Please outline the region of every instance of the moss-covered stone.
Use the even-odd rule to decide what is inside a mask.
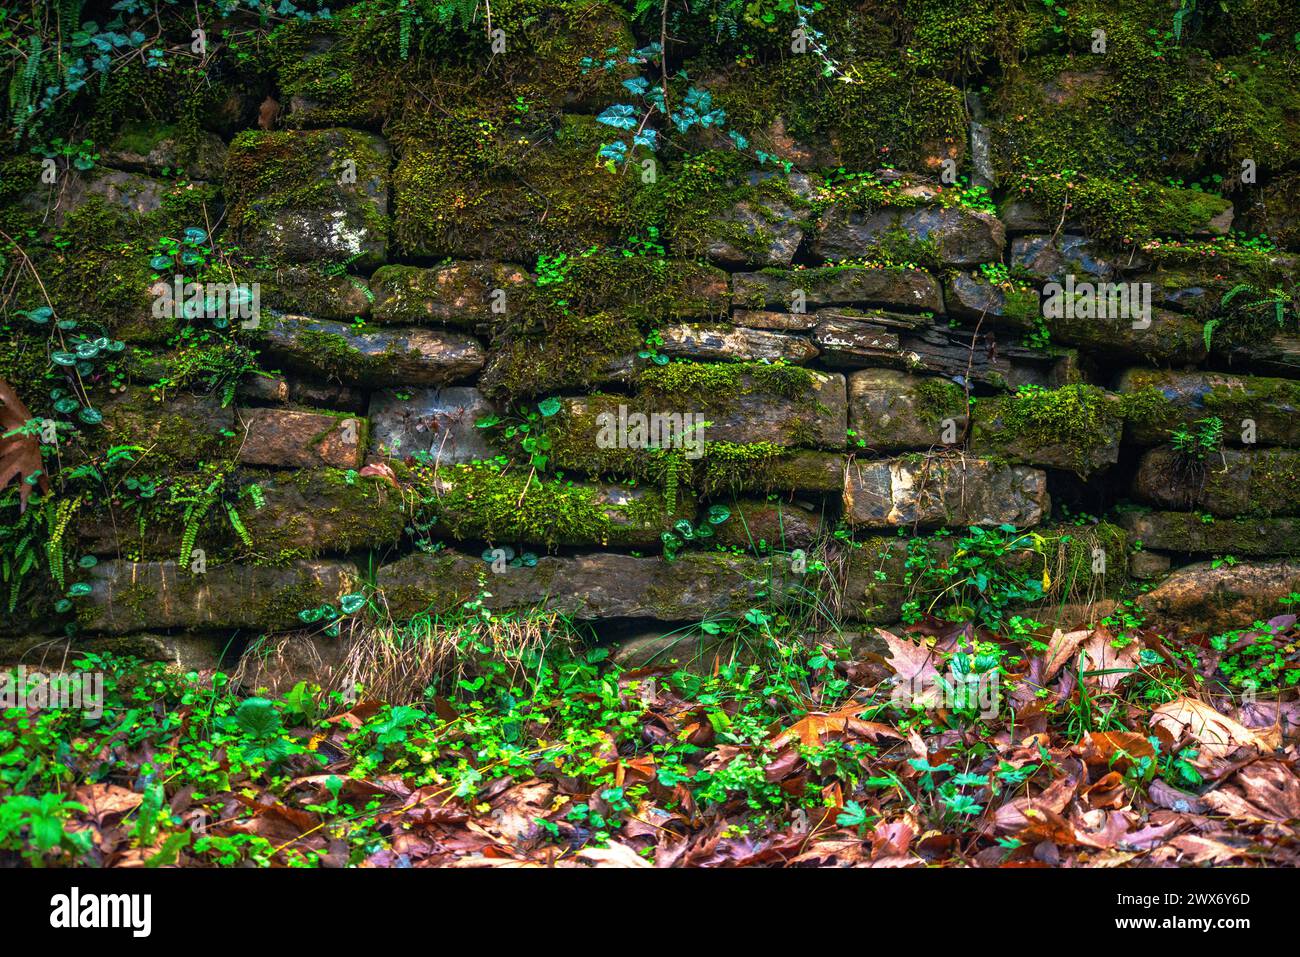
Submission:
[[[104,429],[112,445],[138,446],[145,450],[139,457],[154,467],[176,464],[194,464],[228,457],[236,451],[234,410],[222,407],[218,395],[193,395],[181,392],[132,387],[106,401],[102,407]]]
[[[633,179],[603,170],[592,161],[607,136],[591,117],[564,116],[554,129],[545,128],[523,138],[482,117],[473,107],[464,105],[435,120],[430,135],[405,150],[394,171],[394,235],[404,253],[413,256],[451,256],[470,259],[496,257],[517,262],[532,262],[542,253],[577,250],[615,242],[627,234],[632,223]]]
[[[1286,518],[1233,519],[1212,517],[1201,513],[1158,511],[1126,511],[1119,514],[1117,521],[1128,530],[1130,537],[1144,547],[1183,554],[1252,556],[1300,555],[1300,519]]]
[[[427,479],[431,487],[427,496],[438,525],[434,530],[457,540],[485,541],[491,544],[516,544],[624,547],[644,547],[658,544],[661,534],[680,518],[694,516],[693,500],[686,489],[675,492],[673,507],[654,489],[596,485],[552,478],[543,478],[520,471],[506,471],[493,464],[467,464],[431,471]]]
[[[956,443],[965,435],[967,404],[963,388],[943,378],[916,376],[894,370],[870,369],[852,373],[849,377],[849,426],[854,434],[851,438],[856,447],[885,452],[926,449],[945,443],[945,420],[951,420],[952,426],[947,442]]]
[[[1140,460],[1133,482],[1134,496],[1147,504],[1166,509],[1200,509],[1218,516],[1274,517],[1300,514],[1300,451],[1282,448],[1251,450],[1228,449],[1209,453],[1203,460],[1191,459],[1168,445],[1147,451]]]
[[[485,354],[478,340],[462,334],[421,328],[387,328],[359,331],[342,323],[286,315],[275,319],[263,319],[253,338],[272,355],[298,370],[346,383],[370,386],[401,385],[439,386],[467,378],[483,366]]]
[[[389,147],[382,138],[354,130],[333,129],[316,131],[244,131],[231,142],[226,171],[226,189],[230,203],[229,220],[236,240],[248,252],[290,262],[330,262],[362,269],[382,264],[386,256],[388,233]]]
[[[1127,416],[1125,440],[1138,444],[1155,444],[1167,441],[1172,430],[1191,427],[1197,420],[1217,416],[1224,424],[1223,440],[1232,445],[1242,444],[1243,435],[1250,435],[1257,444],[1300,446],[1300,383],[1287,379],[1233,375],[1211,372],[1176,372],[1135,368],[1124,372],[1118,387],[1135,410]]]
[[[1118,459],[1123,419],[1122,404],[1105,391],[1091,385],[1075,384],[1052,390],[1025,387],[1012,396],[978,400],[974,410],[972,448],[978,455],[1002,457],[1009,461],[1072,470],[1085,477],[1092,472],[1114,464]]]
[[[263,631],[285,630],[301,624],[297,612],[333,602],[356,586],[355,568],[344,564],[323,562],[298,562],[279,568],[252,566],[221,566],[209,568],[204,574],[192,574],[188,568],[178,568],[174,562],[143,562],[112,561],[99,563],[88,574],[93,591],[78,604],[78,621],[87,632],[117,634],[156,629],[248,628]]]
[[[803,577],[789,572],[789,560],[780,556],[761,559],[715,553],[685,552],[672,562],[610,553],[540,558],[535,567],[509,567],[502,573],[493,573],[487,561],[457,553],[414,554],[379,569],[376,580],[388,608],[396,616],[452,610],[477,597],[491,610],[527,609],[544,605],[548,610],[579,619],[637,618],[664,621],[695,621],[722,616],[741,617],[761,596],[776,605],[809,586]]]

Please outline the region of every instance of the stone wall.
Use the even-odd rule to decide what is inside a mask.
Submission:
[[[69,268],[114,284],[113,302],[67,301],[67,314],[88,310],[127,348],[119,370],[94,386],[103,421],[63,465],[95,446],[136,446],[136,467],[115,474],[112,497],[85,496],[71,514],[64,549],[98,561],[73,575],[90,589],[57,614],[60,588],[30,584],[0,630],[24,650],[77,624],[79,640],[118,643],[187,661],[305,627],[302,613],[363,593],[398,616],[455,610],[479,597],[494,610],[545,605],[599,626],[697,621],[816,596],[848,623],[891,623],[906,597],[906,538],[940,529],[1004,525],[1108,543],[1090,598],[1136,595],[1150,609],[1200,631],[1242,624],[1300,585],[1300,344],[1293,310],[1275,324],[1272,301],[1294,295],[1299,238],[1293,212],[1299,123],[1292,62],[1271,64],[1283,103],[1252,87],[1286,144],[1255,184],[1226,183],[1221,195],[1166,185],[1188,169],[1235,169],[1245,141],[1145,169],[1119,190],[1098,171],[1078,173],[1077,202],[1016,165],[1028,136],[1072,122],[1124,140],[1136,117],[1099,117],[1098,92],[1133,80],[1125,61],[1037,49],[1022,65],[986,66],[987,102],[961,99],[956,78],[913,76],[953,109],[863,134],[857,113],[824,109],[807,122],[786,76],[760,111],[742,109],[756,81],[789,65],[719,73],[713,85],[734,116],[768,120],[748,136],[778,158],[760,162],[721,133],[695,129],[645,177],[640,167],[605,169],[595,155],[614,133],[594,118],[618,96],[617,78],[575,67],[577,55],[638,43],[622,16],[597,3],[583,20],[543,17],[510,67],[460,65],[470,90],[451,93],[452,70],[365,51],[345,24],[289,30],[271,80],[234,77],[232,114],[183,148],[160,125],[102,150],[98,165],[13,200],[91,246]],[[260,283],[261,313],[202,344],[253,350],[257,367],[224,381],[182,331],[212,325],[155,314],[146,245],[185,226],[201,226],[240,280]],[[1130,283],[1152,297],[1144,316],[1043,315],[1054,284]],[[673,450],[602,441],[602,424],[641,413],[706,423]],[[1173,449],[1173,433],[1213,416],[1222,423],[1222,442],[1201,461]],[[45,415],[46,401],[15,361],[1,371]],[[251,108],[263,91],[278,97],[279,122],[259,129]],[[715,534],[668,546],[661,539],[684,521]],[[123,485],[132,474],[164,489],[154,501]],[[362,79],[377,57],[395,70],[384,83]],[[352,67],[355,88],[326,91],[329,77]],[[128,252],[93,245],[104,230]],[[1199,83],[1205,65],[1186,63],[1187,83]]]

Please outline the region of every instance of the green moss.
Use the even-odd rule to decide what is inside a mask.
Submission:
[[[966,413],[966,396],[963,389],[949,380],[935,377],[928,377],[910,389],[914,401],[913,408],[923,421],[930,426],[935,426],[945,418]]]
[[[717,90],[716,97],[739,128],[753,137],[772,128],[778,117],[790,138],[818,149],[823,165],[873,169],[884,156],[892,165],[920,169],[938,156],[959,153],[965,140],[965,117],[961,91],[945,81],[919,74],[897,59],[897,52],[882,44],[878,56],[859,57],[844,66],[855,82],[838,82],[821,77],[822,65],[816,56],[789,56],[778,64],[749,70]]]
[[[457,539],[482,539],[488,542],[557,545],[610,545],[643,544],[656,540],[660,531],[669,525],[671,514],[662,497],[647,489],[621,502],[602,501],[598,487],[513,471],[503,471],[494,465],[473,464],[444,469],[426,480],[432,484],[425,500],[436,499],[435,510],[440,526]]]
[[[721,396],[733,396],[764,392],[795,400],[814,401],[815,374],[806,368],[779,363],[770,364],[755,362],[717,363],[674,362],[667,365],[648,368],[641,375],[640,384],[644,393],[655,396],[706,401]]]
[[[411,133],[393,176],[395,198],[394,238],[408,255],[474,258],[485,255],[525,263],[550,250],[575,250],[612,243],[628,234],[632,223],[631,200],[636,188],[634,178],[609,172],[592,162],[603,142],[610,138],[591,117],[563,116],[555,127],[523,132],[511,126],[508,103],[492,105],[460,105],[430,121],[419,133]]]
[[[980,439],[991,443],[994,449],[1017,450],[1020,454],[1033,455],[1035,451],[1058,447],[1068,449],[1075,468],[1083,474],[1090,470],[1092,454],[1113,442],[1122,419],[1122,410],[1103,389],[1088,384],[1074,384],[1051,390],[1025,385],[1014,395],[992,400],[991,418],[981,414]]]
[[[1249,506],[1247,513],[1253,515],[1268,516],[1300,514],[1300,452],[1288,449],[1274,449],[1255,453],[1251,463],[1249,487]]]

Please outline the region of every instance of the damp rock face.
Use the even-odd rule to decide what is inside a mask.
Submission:
[[[306,131],[247,131],[234,138],[227,157],[225,183],[231,206],[229,217],[240,242],[248,251],[293,262],[336,262],[362,269],[379,265],[386,259],[389,174],[391,159],[388,143],[378,136],[348,128]]]
[[[920,206],[912,209],[885,209],[863,213],[835,206],[822,217],[818,237],[810,244],[813,254],[827,260],[856,259],[878,250],[885,237],[892,232],[900,232],[914,243],[931,243],[939,260],[949,266],[965,266],[1000,260],[1005,242],[1005,226],[992,214],[957,207]]]
[[[580,619],[635,618],[674,621],[698,620],[714,615],[742,615],[764,590],[778,598],[796,587],[798,578],[781,558],[766,560],[706,553],[687,553],[670,564],[657,559],[605,553],[566,557],[542,557],[534,567],[510,568],[489,578],[491,595],[483,600],[493,610],[534,607],[545,599],[549,608]],[[449,608],[474,597],[480,591],[479,578],[488,565],[479,558],[453,554],[436,556],[415,554],[378,570],[377,584],[395,614],[411,614],[429,608]]]
[[[327,602],[334,603],[356,583],[355,569],[350,565],[319,561],[298,561],[280,568],[240,565],[210,567],[201,575],[173,562],[112,561],[99,563],[89,573],[90,594],[81,600],[77,617],[86,632],[117,634],[153,628],[203,629],[246,628],[272,631],[288,629],[299,623],[298,612]]]
[[[1048,504],[1046,477],[1041,470],[1020,466],[999,466],[987,461],[947,455],[918,456],[856,463],[849,468],[844,494],[845,519],[857,528],[888,528],[916,524],[931,526],[994,525],[1006,523],[1021,526],[1038,525]]]
[[[484,365],[486,354],[479,340],[461,333],[420,327],[380,328],[359,332],[343,323],[287,315],[277,318],[262,320],[259,332],[267,350],[292,368],[319,376],[368,387],[405,385],[434,386],[450,384],[469,377]]]

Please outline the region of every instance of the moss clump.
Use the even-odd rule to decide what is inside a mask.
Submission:
[[[930,426],[935,426],[947,418],[966,414],[966,395],[963,389],[949,380],[935,377],[927,377],[910,389],[913,400],[913,409],[923,422]]]
[[[1137,391],[1118,396],[1118,401],[1121,414],[1125,421],[1142,426],[1154,426],[1158,427],[1178,421],[1179,412],[1160,389],[1152,385],[1140,387]]]
[[[632,223],[631,202],[635,189],[633,177],[612,174],[592,162],[603,142],[609,139],[592,117],[563,116],[556,126],[524,133],[511,127],[506,104],[486,112],[478,105],[462,105],[429,122],[423,135],[411,135],[393,176],[395,198],[394,237],[408,255],[475,258],[487,255],[516,262],[530,262],[539,254],[554,250],[570,251],[613,242],[627,234]]]
[[[742,362],[713,364],[709,363],[677,362],[647,369],[641,375],[640,384],[644,393],[656,396],[705,401],[721,396],[734,396],[764,392],[795,400],[814,401],[815,374],[806,368],[779,363]]]
[[[655,540],[669,522],[670,512],[662,497],[647,489],[620,501],[606,498],[598,487],[502,469],[493,464],[471,464],[433,471],[419,470],[420,479],[428,486],[424,498],[434,502],[434,512],[441,526],[457,539],[483,539],[490,543],[524,543],[548,545],[608,545],[645,544]]]
[[[1247,515],[1271,516],[1300,514],[1300,452],[1288,449],[1275,449],[1255,453],[1251,461],[1249,488],[1249,504]]]
[[[780,482],[779,464],[790,460],[790,449],[770,443],[745,444],[716,442],[706,444],[704,456],[695,464],[694,484],[706,496],[737,492],[743,489],[777,487]]]
[[[991,441],[998,447],[1009,448],[1014,445],[1024,451],[1057,447],[1068,449],[1077,469],[1083,472],[1089,471],[1092,454],[1115,441],[1122,418],[1122,410],[1103,389],[1088,384],[1073,384],[1053,390],[1023,385],[1015,395],[995,400],[993,415],[998,427],[991,431],[981,430],[982,437]]]
[[[813,55],[788,57],[778,64],[763,68],[752,68],[726,88],[719,88],[715,98],[725,107],[735,126],[754,137],[779,125],[794,141],[813,145],[823,165],[871,169],[885,156],[891,164],[907,168],[921,168],[941,155],[959,155],[965,139],[965,118],[961,90],[943,80],[921,75],[897,59],[897,52],[882,44],[879,57],[859,58],[843,66],[854,82],[837,82],[823,78],[821,62]]]

